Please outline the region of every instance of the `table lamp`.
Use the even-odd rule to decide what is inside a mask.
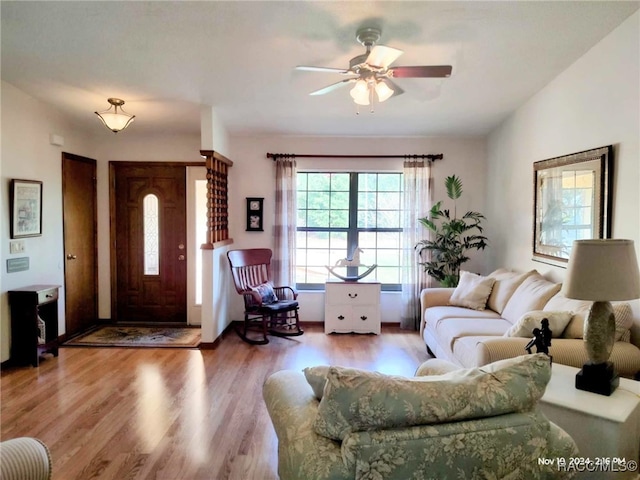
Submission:
[[[618,387],[619,380],[612,363],[608,361],[615,342],[616,324],[611,302],[640,298],[640,275],[633,240],[611,239],[581,240],[574,241],[568,264],[567,276],[563,286],[563,293],[568,298],[594,301],[584,325],[584,340],[589,360],[577,374],[575,384],[576,388],[608,396]]]

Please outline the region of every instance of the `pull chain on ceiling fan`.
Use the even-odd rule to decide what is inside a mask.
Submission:
[[[351,59],[348,69],[311,66],[297,66],[296,70],[332,73],[351,76],[350,77],[312,92],[309,95],[323,95],[350,84],[355,84],[349,93],[357,105],[371,105],[372,114],[374,101],[383,102],[392,97],[405,92],[391,78],[437,78],[450,77],[453,68],[449,65],[419,66],[407,66],[389,67],[393,62],[403,54],[402,50],[382,45],[375,45],[381,35],[381,31],[376,28],[364,28],[359,30],[356,35],[356,40],[366,48],[366,52]]]

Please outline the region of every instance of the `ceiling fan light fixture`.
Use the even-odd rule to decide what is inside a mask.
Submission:
[[[350,94],[356,104],[361,105],[369,105],[370,103],[369,99],[370,95],[368,83],[365,80],[361,79],[356,82],[355,86],[351,89]]]
[[[131,115],[125,112],[122,108],[125,102],[123,100],[115,98],[108,98],[108,102],[111,106],[106,110],[102,112],[94,112],[108,129],[115,133],[124,130],[134,119],[136,115]]]
[[[379,102],[383,102],[388,99],[394,94],[394,90],[389,87],[384,81],[378,81],[375,87],[376,94],[377,94]]]

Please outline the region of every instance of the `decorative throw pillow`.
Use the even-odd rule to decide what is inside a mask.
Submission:
[[[534,272],[533,274],[529,275],[515,291],[507,303],[501,314],[502,318],[508,320],[511,324],[515,324],[524,314],[531,311],[542,310],[545,305],[561,288],[561,284],[548,281],[538,273]]]
[[[461,367],[446,360],[435,358],[431,358],[422,363],[417,369],[414,375],[415,377],[421,376],[440,375],[459,370],[461,369]]]
[[[380,373],[333,366],[329,368],[324,394],[319,404],[313,427],[317,434],[336,440],[342,440],[351,432],[397,428],[419,425],[437,424],[467,419],[495,416],[513,412],[530,411],[543,395],[551,374],[549,358],[542,353],[521,356],[504,363],[504,368],[483,367],[461,370],[440,376],[406,377],[384,375]]]
[[[303,369],[304,374],[307,381],[311,387],[317,399],[320,400],[322,399],[328,371],[329,371],[329,366],[316,366],[312,367],[308,367]]]
[[[615,341],[630,342],[630,331],[633,321],[633,316],[631,307],[629,303],[614,303],[613,308],[616,326]],[[584,334],[584,323],[589,314],[589,307],[576,312],[564,332],[563,337],[577,339],[583,338]],[[593,302],[584,302],[590,304]]]
[[[540,328],[542,319],[547,318],[549,321],[549,328],[552,332],[552,338],[556,338],[561,337],[564,330],[571,320],[573,315],[573,312],[559,311],[555,312],[551,311],[532,311],[524,314],[516,324],[511,327],[505,332],[504,336],[509,337],[531,337],[534,328]]]
[[[616,327],[616,331],[615,340],[618,341],[630,342],[630,329],[633,323],[633,316],[631,307],[629,303],[618,303],[613,305]]]
[[[461,271],[458,285],[454,291],[449,301],[449,305],[459,306],[477,310],[484,310],[493,286],[495,279],[490,277],[485,277],[466,271]]]
[[[255,287],[251,287],[251,290],[259,294],[262,300],[262,304],[270,304],[274,303],[278,301],[278,299],[274,291],[272,283],[268,282]]]
[[[502,313],[508,301],[515,291],[523,282],[527,277],[535,273],[535,269],[524,273],[518,273],[503,269],[498,269],[490,274],[489,277],[496,279],[487,303],[488,308],[498,313]]]

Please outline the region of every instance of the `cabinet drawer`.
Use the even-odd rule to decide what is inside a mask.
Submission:
[[[338,304],[345,305],[375,305],[379,304],[380,292],[380,284],[328,284],[326,286],[326,303],[332,305]]]
[[[42,290],[38,292],[38,305],[49,302],[54,301],[58,299],[58,288],[50,288],[52,289]]]

